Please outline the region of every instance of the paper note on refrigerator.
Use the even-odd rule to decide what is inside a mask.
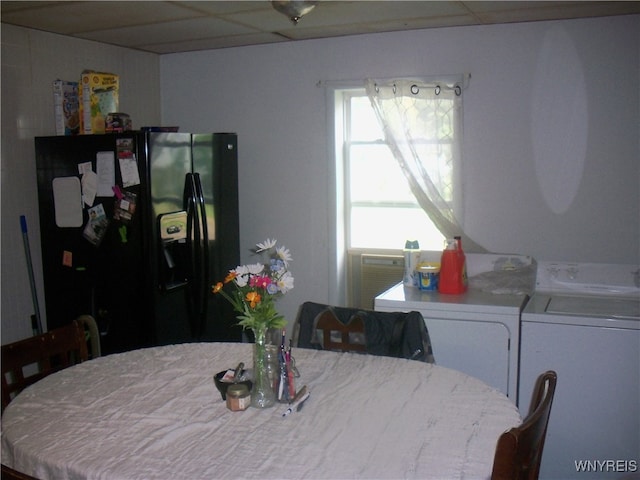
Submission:
[[[98,185],[98,178],[94,171],[88,171],[83,174],[81,182],[82,188],[82,197],[85,204],[90,207],[93,205],[97,191]]]
[[[82,226],[83,216],[83,212],[81,190],[80,180],[75,177],[58,177],[53,179],[52,184],[54,202],[55,220],[57,226],[62,228]]]
[[[137,163],[135,157],[131,156],[132,157],[123,157],[119,158],[120,169],[123,185],[125,188],[141,184],[140,183],[140,180]]]
[[[113,151],[107,151],[103,152],[97,152],[96,157],[96,172],[98,176],[98,181],[97,196],[102,197],[113,197],[113,192],[112,188],[115,184],[115,155]]]
[[[92,166],[92,162],[88,161],[90,162],[83,162],[78,164],[78,174],[81,176],[88,172],[92,172],[93,171]]]

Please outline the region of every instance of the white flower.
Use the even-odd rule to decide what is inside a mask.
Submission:
[[[290,261],[292,261],[292,257],[290,251],[286,248],[283,246],[276,248],[277,255],[287,266]]]
[[[287,271],[278,279],[277,284],[280,290],[283,294],[287,292],[292,289],[293,289],[294,285],[294,278],[291,273]]]
[[[230,272],[235,273],[235,277],[234,281],[239,287],[243,287],[247,285],[248,281],[248,277],[249,271],[247,266],[242,265],[236,267],[236,269]]]
[[[256,251],[257,253],[268,250],[272,248],[277,244],[277,240],[275,239],[268,239],[262,243],[258,243],[256,246],[257,246],[257,250]]]
[[[260,274],[264,269],[264,265],[260,263],[248,265],[243,265],[237,266],[235,270],[231,270],[236,273],[234,281],[240,287],[245,287],[248,283],[249,279],[251,276]]]
[[[251,275],[256,275],[261,273],[264,269],[264,264],[260,263],[255,263],[257,264],[247,265],[246,268],[248,269],[248,273]]]
[[[249,273],[248,267],[244,265],[239,265],[241,266],[237,266],[235,270],[231,270],[238,276],[240,276],[245,275]]]

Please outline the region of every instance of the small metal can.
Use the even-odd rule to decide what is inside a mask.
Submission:
[[[232,411],[242,411],[247,409],[250,405],[250,393],[248,387],[243,384],[234,384],[227,387],[226,398],[226,404],[228,409]]]
[[[108,113],[105,120],[105,129],[106,133],[118,133],[126,131],[130,131],[132,128],[132,123],[129,115],[125,113],[120,112]]]

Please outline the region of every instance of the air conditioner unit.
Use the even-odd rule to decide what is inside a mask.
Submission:
[[[394,285],[402,281],[404,272],[404,257],[399,255],[362,254],[360,264],[360,283],[359,308],[368,309],[373,309],[374,305],[374,298],[378,295]]]

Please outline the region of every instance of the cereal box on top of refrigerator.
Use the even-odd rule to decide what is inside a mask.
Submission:
[[[86,70],[82,73],[80,91],[81,99],[80,103],[81,115],[81,133],[86,134],[100,134],[105,133],[105,121],[107,114],[119,111],[119,76],[116,74]]]
[[[56,135],[76,135],[80,133],[79,103],[78,82],[57,79],[53,83],[54,112],[55,120]]]

